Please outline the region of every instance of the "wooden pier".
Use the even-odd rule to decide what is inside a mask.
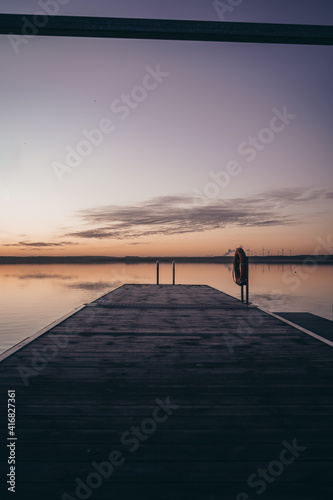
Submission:
[[[7,424],[7,390],[16,390],[16,498],[40,500],[87,498],[102,500],[122,499],[127,500],[252,500],[258,497],[274,500],[319,500],[332,497],[333,425],[333,368],[331,347],[272,316],[207,286],[181,285],[124,285],[83,308],[59,324],[7,356],[0,364],[1,382],[1,428],[5,430],[0,448],[1,458],[1,497],[8,492],[5,477],[8,472],[6,440]]]

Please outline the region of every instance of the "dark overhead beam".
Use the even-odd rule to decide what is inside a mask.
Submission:
[[[209,22],[203,21],[185,21],[94,17],[44,16],[0,14],[0,34],[6,35],[11,34],[19,35],[32,34],[39,36],[88,37],[175,40],[260,43],[291,44],[327,45],[333,45],[333,27],[327,26],[244,23]]]

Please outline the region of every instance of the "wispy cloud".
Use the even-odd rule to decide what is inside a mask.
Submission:
[[[320,199],[327,199],[329,193],[324,190],[312,190],[301,188],[288,188],[273,190],[246,198],[214,200],[207,203],[189,196],[169,196],[159,197],[131,206],[105,206],[82,211],[78,213],[84,228],[66,234],[67,237],[94,239],[113,239],[120,240],[162,235],[173,235],[177,234],[201,232],[225,227],[229,225],[255,227],[299,224],[300,220],[293,210],[296,206],[301,206]]]
[[[51,243],[49,242],[37,242],[19,241],[21,242],[10,244],[4,244],[1,246],[10,247],[21,247],[36,248],[59,247],[76,245],[78,243],[70,242]]]

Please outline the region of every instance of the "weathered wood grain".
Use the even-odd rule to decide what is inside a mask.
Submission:
[[[84,480],[91,470],[91,462],[105,460],[113,449],[121,450],[127,461],[90,497],[101,500],[119,497],[123,498],[212,500],[235,499],[240,492],[256,493],[247,489],[248,476],[279,457],[284,441],[292,443],[294,439],[307,450],[269,486],[266,497],[275,500],[316,500],[330,497],[332,490],[330,483],[333,445],[333,371],[330,347],[253,307],[247,307],[231,297],[206,286],[125,285],[89,305],[19,350],[0,363],[0,423],[6,429],[6,398],[8,389],[16,389],[19,474],[19,486],[27,499],[61,498],[65,491],[75,496],[76,478]],[[154,432],[141,442],[137,451],[131,453],[121,441],[121,436],[151,417],[158,400],[168,398],[177,407],[165,422],[157,424]],[[6,471],[6,449],[0,449],[1,470]],[[24,380],[24,369],[31,373]]]

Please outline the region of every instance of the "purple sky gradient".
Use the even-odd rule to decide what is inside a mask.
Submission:
[[[52,243],[49,254],[94,253],[123,255],[172,254],[219,254],[240,244],[258,250],[279,245],[310,253],[315,248],[317,236],[330,234],[333,182],[332,169],[332,47],[155,41],[47,38],[32,38],[15,53],[8,37],[0,36],[0,55],[3,69],[1,83],[0,205],[3,216],[0,222],[0,251],[1,255],[47,253],[49,249],[40,243]],[[63,15],[95,15],[200,19],[215,20],[214,6],[208,1],[146,2],[85,2],[72,0],[60,9]],[[230,21],[327,23],[332,13],[331,2],[269,2],[245,1],[230,14]],[[115,130],[60,182],[53,169],[54,161],[65,163],[66,147],[76,148],[84,137],[81,131],[95,129],[105,117],[112,120]],[[158,67],[170,74],[123,120],[111,107],[113,102],[142,84],[148,68]],[[284,108],[296,117],[248,162],[250,156],[239,152],[240,145],[269,125],[277,108],[281,113]],[[237,162],[242,171],[222,187],[213,183],[212,175],[225,171],[230,160]],[[27,14],[39,9],[37,1],[11,2],[1,1],[2,12],[18,12],[22,4]],[[195,195],[206,193],[215,194],[204,199]]]

